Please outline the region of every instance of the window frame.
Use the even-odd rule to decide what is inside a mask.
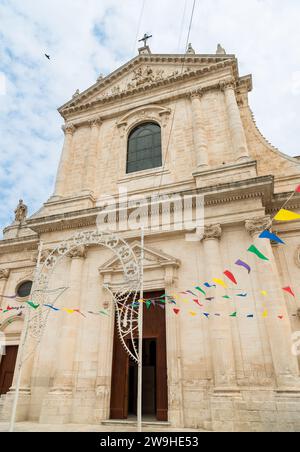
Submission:
[[[163,139],[162,128],[158,121],[152,120],[147,120],[134,125],[128,132],[126,142],[126,163],[125,168],[126,176],[130,177],[131,176],[141,174],[145,172],[153,171],[155,172],[163,167]],[[144,125],[145,129],[148,126],[156,126],[159,130],[160,141],[158,145],[153,145],[154,137],[159,133],[154,133],[150,135],[152,140],[152,147],[151,151],[152,153],[151,157],[147,157],[146,160],[150,160],[155,161],[155,158],[159,160],[158,164],[154,164],[153,166],[149,166],[145,168],[140,169],[130,170],[130,164],[132,164],[142,162],[146,159],[143,158],[135,161],[129,161],[130,151],[130,146],[132,135],[139,130],[143,128]],[[154,156],[156,148],[160,147],[160,155]],[[143,151],[146,152],[148,151],[145,147],[144,149],[136,150],[136,153]],[[133,139],[138,140],[138,136]]]

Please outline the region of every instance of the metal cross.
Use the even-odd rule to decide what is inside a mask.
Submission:
[[[138,41],[139,42],[144,42],[144,47],[148,46],[147,45],[147,40],[153,37],[152,35],[147,35],[149,34],[145,33],[143,38]]]

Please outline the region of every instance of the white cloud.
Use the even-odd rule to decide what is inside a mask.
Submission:
[[[138,0],[0,0],[0,72],[5,75],[6,89],[3,94],[0,81],[0,160],[0,225],[7,225],[12,219],[12,211],[21,196],[29,204],[31,212],[35,211],[51,194],[63,139],[60,129],[62,120],[55,109],[68,100],[78,87],[82,91],[95,82],[98,75],[102,72],[107,74],[135,55],[137,46],[135,41],[142,2]],[[222,43],[228,53],[235,53],[239,57],[241,74],[254,73],[254,90],[250,97],[251,106],[254,111],[257,122],[263,133],[274,145],[290,155],[300,154],[298,147],[298,127],[300,112],[298,85],[300,66],[300,29],[298,23],[300,5],[298,0],[242,0],[198,0],[190,40],[198,53],[214,53],[218,42]],[[186,0],[187,9],[184,17],[185,0],[176,4],[173,0],[146,0],[144,14],[139,30],[139,36],[146,31],[152,32],[151,48],[154,53],[175,53],[184,49],[192,0]],[[51,55],[50,63],[44,56],[44,52]]]

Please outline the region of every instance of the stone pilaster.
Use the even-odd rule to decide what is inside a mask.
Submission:
[[[0,269],[0,295],[4,295],[7,282],[10,274],[10,270],[8,269]],[[3,298],[0,298],[0,307],[1,307],[3,302]]]
[[[225,290],[218,286],[215,291],[215,299],[212,305],[213,312],[210,317],[210,331],[214,379],[214,388],[215,392],[228,392],[237,391],[236,373],[232,333],[228,308],[228,304],[222,299]],[[207,270],[207,278],[210,282],[214,278],[220,277],[223,273],[221,256],[219,242],[222,235],[222,230],[220,225],[210,225],[205,227],[203,242],[205,263]],[[214,313],[219,313],[220,317],[215,316]]]
[[[80,317],[78,313],[70,314],[65,311],[64,316],[60,336],[57,338],[58,342],[58,348],[57,365],[53,385],[43,403],[40,419],[40,423],[54,423],[63,424],[71,421],[71,416],[75,375],[74,363],[76,352],[76,339]],[[69,284],[70,288],[64,307],[71,310],[80,308],[81,292],[81,282],[83,266],[86,255],[86,250],[84,246],[80,246],[70,251],[69,256],[71,259],[70,276],[70,280]]]
[[[62,127],[65,134],[65,140],[58,169],[56,182],[54,196],[59,196],[61,197],[65,195],[65,187],[66,189],[65,183],[67,176],[68,168],[71,162],[70,162],[72,150],[73,135],[75,131],[75,127],[71,124]]]
[[[255,258],[258,279],[261,289],[267,291],[268,295],[264,305],[260,307],[261,315],[265,309],[268,316],[264,319],[270,345],[276,381],[279,388],[292,387],[300,384],[299,373],[299,368],[297,358],[290,352],[292,340],[291,339],[292,333],[290,321],[279,275],[270,240],[264,239],[259,239],[259,234],[271,226],[272,222],[270,216],[256,218],[246,221],[246,229],[253,239],[254,245],[265,255],[269,258],[269,262],[263,261]],[[279,320],[278,316],[283,316],[283,320]]]
[[[171,309],[167,309],[166,305],[166,334],[167,356],[168,380],[168,410],[169,422],[176,427],[184,427],[183,398],[182,364],[180,337],[180,316],[175,316]],[[171,294],[174,290],[174,274],[173,267],[165,267],[165,282],[166,294]]]
[[[206,128],[204,122],[204,116],[202,110],[201,100],[203,93],[199,90],[192,93],[190,97],[191,99],[192,110],[193,132],[195,152],[197,161],[197,168],[204,168],[208,166],[208,138]]]
[[[99,133],[100,129],[102,123],[100,119],[96,119],[90,122],[91,131],[90,138],[90,144],[88,153],[86,163],[84,182],[84,190],[90,191],[94,191],[95,185],[96,168],[97,162],[97,149],[99,137]]]
[[[101,317],[101,332],[98,356],[98,366],[96,386],[96,394],[95,417],[96,421],[100,422],[104,420],[108,420],[110,416],[110,403],[111,387],[112,371],[113,349],[115,318],[115,309],[114,304],[107,292],[103,290],[104,308],[111,307],[110,312],[111,317]]]
[[[249,152],[244,129],[236,97],[235,90],[235,85],[233,80],[228,82],[221,82],[220,85],[221,90],[224,92],[226,104],[230,130],[234,152],[236,157],[236,162],[241,162],[249,160]]]

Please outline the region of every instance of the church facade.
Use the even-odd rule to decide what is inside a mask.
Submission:
[[[144,300],[161,300],[166,294],[174,300],[161,308],[156,304],[144,307],[143,409],[145,417],[179,428],[192,428],[219,431],[300,431],[300,395],[299,358],[293,351],[293,334],[300,330],[299,300],[281,289],[291,285],[299,296],[300,242],[300,221],[278,223],[272,219],[294,190],[300,179],[300,160],[284,154],[272,146],[258,130],[247,98],[252,89],[252,76],[240,76],[237,59],[219,46],[216,54],[198,55],[190,45],[186,55],[152,54],[147,45],[139,50],[138,56],[82,93],[76,92],[72,99],[58,110],[64,119],[65,140],[53,195],[34,216],[28,217],[26,206],[21,201],[16,211],[16,221],[4,230],[4,238],[0,242],[0,293],[2,297],[0,330],[6,341],[6,353],[0,361],[0,419],[9,420],[14,396],[22,330],[39,252],[43,265],[60,244],[79,234],[95,231],[103,200],[121,196],[147,199],[157,195],[198,195],[204,198],[204,228],[197,240],[186,240],[187,229],[174,227],[145,229],[144,265]],[[113,301],[106,287],[112,292],[123,284],[123,269],[110,248],[88,245],[79,242],[54,271],[50,289],[68,288],[57,301],[50,297],[50,305],[62,310],[49,313],[46,327],[36,346],[23,364],[17,420],[59,424],[69,423],[92,424],[133,418],[136,413],[136,367],[122,347],[115,321]],[[137,257],[141,256],[140,230],[121,228],[119,234],[133,249]],[[259,238],[260,233],[271,227],[285,241],[285,246]],[[234,286],[229,281],[222,287],[212,282],[217,278],[224,280],[225,269],[235,275],[240,293],[233,292]],[[252,243],[269,259],[268,263],[246,252]],[[286,206],[300,213],[300,195],[295,195]],[[117,223],[121,222],[122,207],[120,202],[115,209]],[[251,272],[234,264],[239,260],[248,263]],[[108,315],[91,315],[102,311]]]

